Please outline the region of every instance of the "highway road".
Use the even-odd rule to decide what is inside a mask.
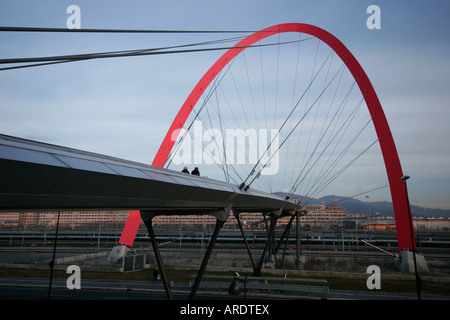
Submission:
[[[166,296],[162,283],[147,282],[139,281],[95,280],[87,279],[81,281],[81,289],[75,289],[69,290],[66,285],[66,279],[53,279],[50,297],[50,300],[167,300]],[[0,277],[0,300],[48,300],[49,284],[49,279],[41,278],[26,278]],[[417,293],[391,293],[367,291],[331,290],[327,296],[327,300],[417,300]],[[209,294],[205,294],[198,292],[195,300],[239,300],[244,301],[244,296],[232,296],[225,293]],[[174,300],[187,300],[190,290],[188,284],[180,283],[174,283],[171,289],[173,294]],[[282,300],[286,299],[290,300],[297,299],[311,299],[311,297],[291,297],[270,295],[266,297],[258,297],[258,299]],[[422,294],[422,300],[450,300],[450,297],[445,296],[427,295]]]
[[[365,311],[372,310],[376,314],[392,317],[414,317],[421,309],[421,303],[417,303],[417,296],[413,294],[396,294],[331,290],[326,301],[319,299],[312,300],[307,297],[249,297],[245,299],[242,295],[237,297],[226,294],[204,294],[198,293],[194,300],[187,300],[189,293],[188,285],[177,284],[172,288],[174,301],[168,301],[161,284],[126,281],[110,281],[82,280],[81,289],[68,290],[65,284],[65,279],[54,279],[50,299],[48,299],[48,279],[24,278],[0,278],[0,305],[4,311],[10,310],[27,318],[35,318],[39,315],[48,317],[52,315],[60,317],[87,317],[116,318],[126,316],[146,315],[152,317],[161,317],[168,319],[182,319],[186,317],[191,319],[214,318],[224,319],[236,316],[244,319],[257,318],[281,319],[289,315],[312,312],[323,317],[334,317],[339,314],[361,318],[361,308]],[[449,297],[422,295],[422,300],[442,300],[441,303],[432,302],[433,310],[439,314],[447,309]],[[407,304],[398,304],[398,300],[410,300]]]

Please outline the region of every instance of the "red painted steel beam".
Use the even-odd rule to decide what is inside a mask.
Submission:
[[[138,210],[131,210],[126,223],[119,240],[119,244],[125,245],[129,247],[132,247],[136,236],[140,225],[142,220],[140,215],[140,211]]]
[[[247,47],[265,38],[279,33],[290,32],[296,32],[305,33],[316,37],[332,48],[345,64],[355,79],[365,100],[374,124],[382,152],[388,177],[395,216],[397,230],[398,246],[399,250],[415,248],[416,244],[414,230],[411,231],[409,223],[409,213],[405,182],[400,179],[403,175],[397,151],[389,126],[380,102],[372,85],[362,67],[348,49],[334,36],[328,32],[315,26],[301,23],[289,23],[272,26],[257,32],[242,40],[220,57],[217,61],[206,73],[194,88],[177,114],[164,139],[151,165],[162,167],[166,161],[175,142],[179,131],[182,127],[201,96],[212,81],[229,62]],[[135,236],[140,222],[140,216],[138,211],[132,211],[126,225],[120,241],[128,245]]]

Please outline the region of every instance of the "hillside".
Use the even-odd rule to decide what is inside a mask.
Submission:
[[[363,201],[356,199],[333,195],[329,195],[316,199],[310,199],[309,204],[321,204],[330,205],[334,204],[346,207],[347,212],[350,214],[368,214],[368,205],[367,201]],[[411,204],[411,209],[413,217],[450,217],[450,210],[447,210],[435,208],[428,208],[412,205]],[[370,201],[370,209],[371,215],[386,216],[394,216],[393,208],[391,202],[383,201]],[[292,195],[291,198],[299,197],[301,200],[302,196],[296,195]],[[286,193],[279,192],[274,193],[282,196]]]

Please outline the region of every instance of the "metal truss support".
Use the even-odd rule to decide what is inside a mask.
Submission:
[[[284,241],[283,257],[281,261],[284,261],[285,252],[289,233],[290,228],[295,215],[292,215],[290,221],[286,226],[284,231],[277,245],[275,247],[275,229],[272,231],[270,231],[266,221],[266,227],[268,231],[268,238],[266,243],[266,247],[262,255],[262,262],[270,250],[273,253],[276,260],[276,255]],[[255,265],[252,254],[247,241],[238,212],[235,212],[234,215],[236,219],[242,235],[252,266],[254,275],[261,274],[261,267]],[[271,215],[271,226],[275,227],[274,223],[276,223],[278,217]],[[279,267],[278,263],[275,259],[278,268]]]
[[[252,254],[247,241],[242,225],[241,220],[240,222],[239,212],[235,212],[234,215],[237,221],[239,227],[245,244],[248,254],[249,255],[253,270],[255,271],[255,265]]]
[[[218,210],[206,213],[204,214],[209,214],[215,216],[217,220],[214,232],[211,238],[206,252],[194,283],[189,296],[189,299],[193,299],[195,295],[200,283],[210,257],[216,241],[220,231],[222,227],[225,223],[228,217],[230,210],[228,207],[223,210]],[[155,234],[152,225],[152,218],[158,214],[151,211],[147,211],[143,210],[145,211],[141,211],[141,217],[145,224],[149,232],[158,266],[161,279],[164,285],[167,296],[169,300],[173,300],[172,294],[169,285],[156,240]]]
[[[283,232],[283,233],[276,244],[275,233],[276,224],[280,215],[278,214],[270,213],[270,226],[268,226],[266,217],[264,213],[264,220],[266,227],[267,234],[268,234],[266,243],[258,265],[255,264],[252,253],[248,244],[248,242],[243,229],[241,221],[239,216],[240,212],[234,212],[234,215],[237,221],[240,230],[252,265],[253,271],[253,276],[261,276],[261,269],[264,262],[268,260],[267,257],[272,253],[274,256],[276,268],[281,267],[278,262],[276,256],[282,245],[284,244],[282,257],[281,261],[284,265],[284,259],[291,227],[293,222],[295,218],[300,216],[300,211],[296,211],[291,217]]]
[[[293,220],[295,216],[296,215],[292,215],[281,236],[276,247],[275,253],[276,252],[278,252],[284,239],[286,238],[286,241],[290,232],[290,228],[292,224]]]
[[[301,268],[301,239],[300,220],[300,212],[297,211],[296,215],[296,260],[295,262],[297,270],[300,270]]]
[[[173,300],[172,294],[169,285],[168,281],[162,261],[158,246],[156,240],[155,234],[152,225],[152,218],[155,216],[151,212],[141,211],[141,217],[147,228],[149,232],[155,256],[158,266],[160,277],[164,285],[168,300]]]
[[[189,297],[189,300],[192,300],[195,296],[198,288],[201,281],[208,262],[216,241],[220,231],[222,227],[226,221],[226,219],[224,220],[217,218],[214,232],[211,238],[206,252],[194,283],[191,290]]]
[[[262,275],[261,271],[263,263],[264,263],[265,257],[268,252],[268,251],[272,244],[274,233],[275,235],[275,230],[276,224],[278,217],[274,214],[270,213],[271,218],[271,222],[270,227],[268,231],[268,235],[266,243],[259,262],[255,269],[254,270],[253,275],[259,277],[263,276]]]
[[[268,251],[266,255],[268,261],[272,260],[271,259],[271,255],[273,255],[275,267],[278,268],[279,265],[278,262],[277,254],[276,249],[276,243],[275,236],[276,238],[276,233],[275,228],[276,230],[276,225],[275,224],[274,228],[273,232],[271,232],[269,238],[268,236],[268,241],[270,241]],[[275,215],[276,214],[271,214],[270,217],[270,221],[271,225],[277,223],[279,216]],[[267,226],[267,221],[266,223],[266,228]]]
[[[281,236],[275,249],[275,255],[277,254],[280,248],[284,241],[284,244],[283,253],[281,261],[284,267],[284,259],[286,250],[291,227],[293,220],[294,219],[296,215],[292,215]],[[280,267],[282,266],[277,266]]]

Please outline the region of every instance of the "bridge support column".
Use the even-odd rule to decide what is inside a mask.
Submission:
[[[300,270],[301,268],[301,238],[300,219],[300,212],[296,212],[296,260],[295,262],[297,270]]]
[[[243,229],[241,221],[239,215],[241,213],[237,212],[234,212],[234,215],[237,221],[246,247],[248,254],[249,255],[253,270],[255,271],[255,266],[256,268],[253,258],[252,253],[249,246]]]
[[[206,252],[194,283],[191,290],[189,297],[189,300],[192,300],[195,296],[197,290],[201,281],[203,274],[205,270],[219,233],[222,227],[225,223],[227,218],[223,219],[221,219],[218,215],[217,219],[215,229],[210,241]],[[228,214],[225,216],[228,217]]]
[[[254,276],[261,277],[262,275],[261,271],[263,263],[264,263],[266,255],[268,252],[272,244],[273,237],[275,233],[275,228],[277,220],[278,217],[274,214],[271,213],[271,222],[266,243],[259,262],[253,273]]]
[[[155,235],[152,225],[152,218],[155,216],[151,212],[141,211],[141,217],[147,228],[148,229],[152,244],[156,260],[157,260],[158,268],[161,279],[164,285],[168,300],[173,300],[172,294],[169,286],[165,271],[160,254]]]
[[[276,255],[283,244],[284,244],[283,248],[283,252],[281,260],[281,264],[276,267],[281,268],[279,267],[285,268],[285,255],[290,232],[290,230],[293,220],[294,219],[296,215],[292,215],[281,236],[275,249],[275,255]]]
[[[265,261],[266,263],[271,261],[271,256],[273,256],[275,269],[276,268],[278,268],[278,262],[276,248],[275,232],[276,224],[278,220],[279,216],[274,213],[270,214],[270,226],[274,225],[274,229],[271,232],[267,226],[267,222],[265,219],[266,223],[266,229],[268,230],[269,236],[268,238],[269,244],[267,252]]]

